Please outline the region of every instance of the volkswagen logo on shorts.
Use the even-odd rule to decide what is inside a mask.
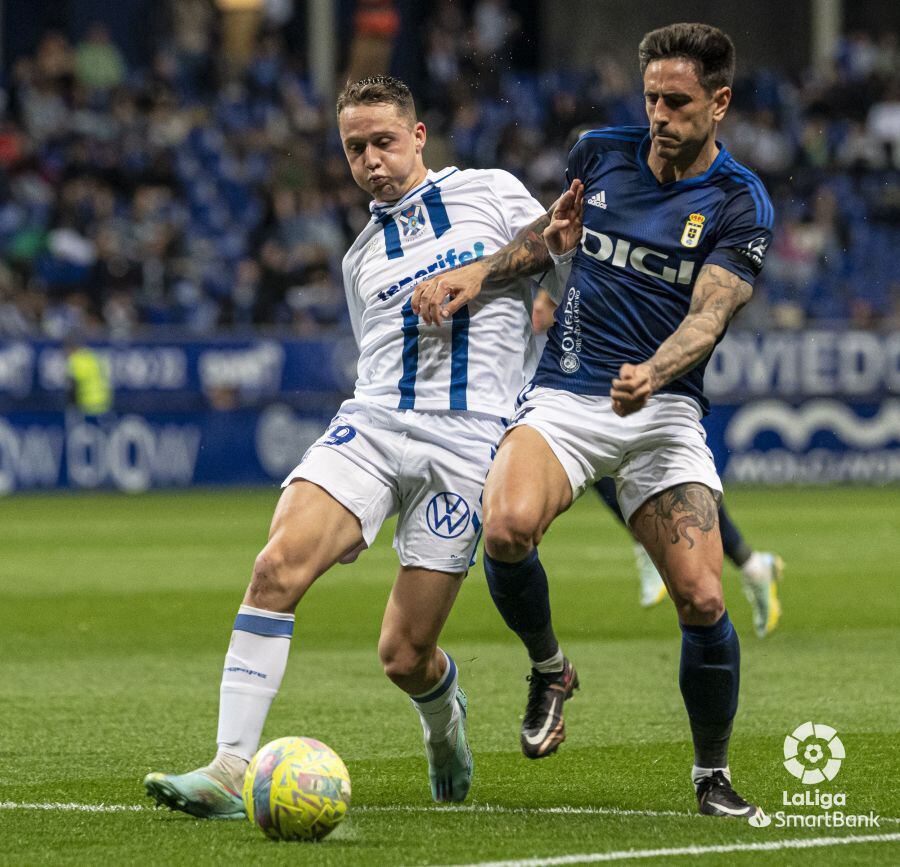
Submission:
[[[560,365],[563,371],[567,373],[574,373],[579,369],[581,364],[580,360],[576,354],[572,352],[567,352],[562,355],[560,361]]]
[[[440,537],[449,539],[458,537],[465,531],[469,524],[470,518],[470,510],[468,504],[460,495],[450,492],[442,492],[435,495],[429,502],[426,508],[426,515],[428,526],[432,533]]]

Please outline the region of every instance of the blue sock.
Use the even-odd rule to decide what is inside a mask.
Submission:
[[[737,526],[733,523],[723,504],[718,511],[720,530],[725,555],[739,568],[745,564],[754,551],[746,542]]]
[[[733,719],[737,711],[740,673],[740,648],[737,635],[726,611],[713,626],[695,626],[682,624],[682,647],[679,682],[690,722],[695,750],[695,765],[705,768],[727,767],[727,753]]]
[[[618,501],[615,480],[610,477],[603,477],[594,483],[595,490],[620,523],[628,527]]]
[[[535,547],[521,562],[507,563],[493,559],[486,551],[483,557],[484,568],[490,593],[497,608],[509,628],[518,635],[526,647],[532,662],[540,662],[549,659],[559,653],[559,645],[552,628],[548,585],[546,576]]]

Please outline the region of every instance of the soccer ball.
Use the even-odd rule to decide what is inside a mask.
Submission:
[[[242,795],[248,818],[272,839],[291,840],[320,840],[329,834],[343,819],[349,809],[351,790],[349,774],[341,758],[324,743],[311,738],[283,737],[267,744],[258,751],[249,765],[244,781]]]

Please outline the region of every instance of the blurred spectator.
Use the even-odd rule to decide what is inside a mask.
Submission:
[[[95,23],[91,27],[85,40],[76,47],[75,54],[74,70],[77,81],[90,90],[107,91],[120,85],[123,81],[126,73],[125,62],[119,49],[111,42],[108,31],[103,24]]]
[[[33,55],[14,62],[0,116],[0,335],[60,335],[72,327],[127,337],[147,327],[179,328],[207,335],[219,329],[275,327],[304,334],[348,327],[339,266],[344,251],[370,218],[365,195],[352,183],[334,127],[333,105],[323,103],[305,75],[304,44],[288,37],[303,9],[295,0],[266,0],[246,68],[235,67],[222,54],[221,14],[215,0],[168,0],[168,29],[146,69],[128,69],[106,30],[98,24],[75,49],[63,33],[48,30]],[[892,253],[900,244],[900,57],[896,33],[853,33],[841,38],[830,71],[793,80],[770,70],[743,68],[721,137],[737,157],[761,174],[773,197],[777,221],[770,259],[742,321],[746,323],[846,320],[872,327],[900,318]],[[646,122],[637,71],[603,55],[590,69],[531,68],[522,62],[523,26],[507,0],[440,1],[423,12],[421,66],[428,80],[416,93],[419,112],[429,127],[429,165],[498,166],[516,173],[547,205],[559,194],[565,169],[566,142],[573,129]],[[360,75],[388,68],[401,19],[394,0],[365,0],[356,4],[354,61]]]

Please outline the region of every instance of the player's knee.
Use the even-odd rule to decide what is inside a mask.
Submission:
[[[255,561],[248,596],[249,604],[271,610],[287,610],[294,606],[308,585],[307,577],[303,573],[303,569],[291,565],[280,545],[270,542],[259,554]]]
[[[724,601],[721,584],[719,577],[711,573],[704,576],[703,580],[692,582],[686,587],[678,588],[675,594],[675,602],[681,622],[694,625],[711,625],[717,622],[724,612]]]
[[[379,643],[379,656],[386,676],[393,682],[403,688],[409,681],[418,679],[425,670],[433,653],[433,645],[420,644],[409,639],[402,639],[396,636],[383,635]]]
[[[516,562],[524,558],[539,541],[540,531],[539,523],[529,509],[515,508],[502,512],[486,515],[485,530],[485,547],[491,557],[507,562]]]

